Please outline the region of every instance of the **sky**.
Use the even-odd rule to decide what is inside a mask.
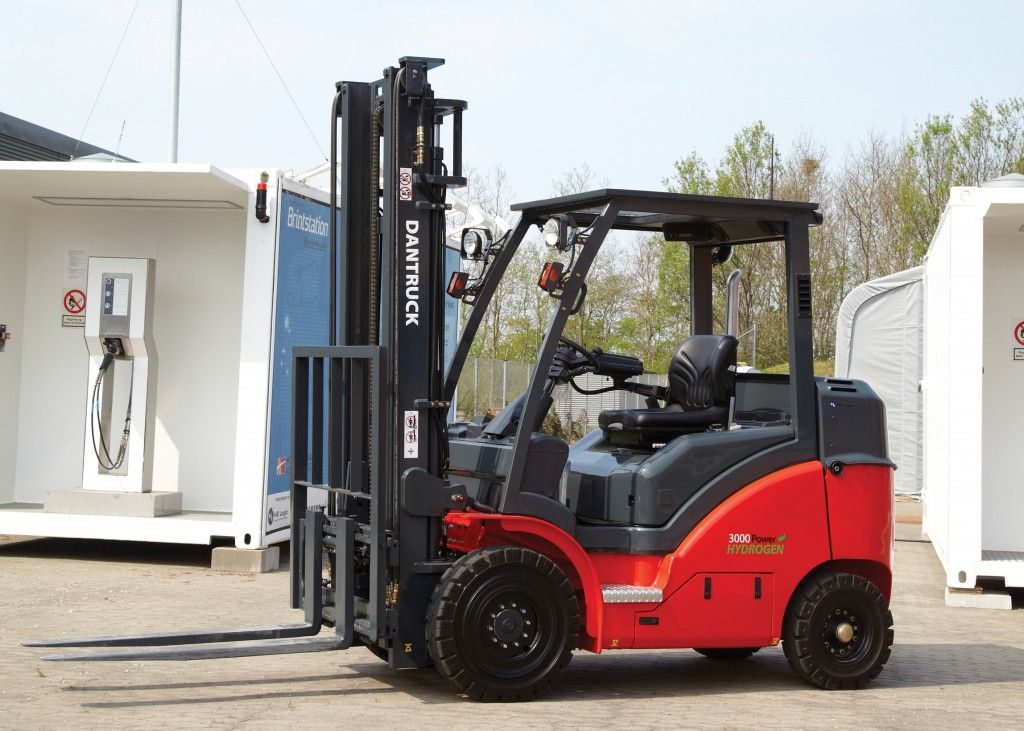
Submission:
[[[660,189],[676,158],[693,151],[714,160],[739,128],[760,118],[774,133],[782,151],[794,137],[809,134],[826,146],[834,162],[873,131],[897,133],[932,113],[962,114],[975,97],[997,100],[1024,93],[1024,70],[1019,49],[1024,7],[1020,0],[831,2],[791,0],[628,2],[576,1],[378,2],[239,0],[316,137],[314,141],[268,62],[234,0],[183,0],[179,160],[228,167],[274,167],[299,171],[318,165],[328,147],[330,103],[337,80],[373,81],[405,54],[446,58],[430,78],[437,96],[469,100],[464,136],[465,162],[480,171],[503,165],[518,201],[549,196],[555,179],[585,162],[613,187]],[[5,0],[0,36],[0,110],[78,138],[85,125],[84,140],[142,161],[168,160],[172,0],[85,0]],[[134,5],[136,11],[101,94],[96,95]]]

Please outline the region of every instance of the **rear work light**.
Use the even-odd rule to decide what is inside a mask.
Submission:
[[[538,286],[543,290],[550,293],[559,288],[564,267],[561,262],[546,262],[538,281]]]

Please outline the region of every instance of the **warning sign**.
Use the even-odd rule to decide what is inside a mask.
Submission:
[[[1024,346],[1024,321],[1021,321],[1015,326],[1014,331],[1014,337],[1019,345]]]
[[[62,327],[84,327],[85,323],[85,315],[78,315],[64,314],[61,318],[61,323]]]
[[[412,411],[405,411],[404,426],[404,456],[407,458],[418,458],[419,454],[418,445],[419,440],[418,421],[418,412],[414,410]]]
[[[79,289],[70,289],[65,292],[63,298],[63,307],[68,314],[74,315],[78,315],[84,312],[85,308],[86,298],[85,293]]]
[[[412,174],[412,169],[403,167],[404,168],[400,168],[399,185],[400,201],[412,201],[412,185],[413,181]]]

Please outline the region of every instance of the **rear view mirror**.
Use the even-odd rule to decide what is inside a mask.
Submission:
[[[726,244],[715,246],[712,249],[712,261],[714,265],[721,265],[726,263],[731,259],[733,252],[733,246]]]

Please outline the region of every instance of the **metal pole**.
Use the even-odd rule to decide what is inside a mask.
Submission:
[[[474,358],[473,379],[473,389],[474,393],[473,402],[473,409],[474,415],[479,412],[479,358]]]
[[[757,341],[757,324],[754,324],[753,328],[752,337],[752,360],[751,367],[756,368]]]
[[[508,366],[508,361],[504,359],[502,369],[502,380],[501,395],[502,407],[508,404],[507,397]]]
[[[181,31],[182,8],[182,0],[174,0],[173,35],[171,49],[171,71],[170,92],[171,98],[169,148],[168,154],[170,163],[178,162],[178,136],[179,114]]]
[[[726,333],[735,337],[739,335],[738,291],[742,274],[742,270],[738,269],[734,269],[727,278],[726,287]]]

